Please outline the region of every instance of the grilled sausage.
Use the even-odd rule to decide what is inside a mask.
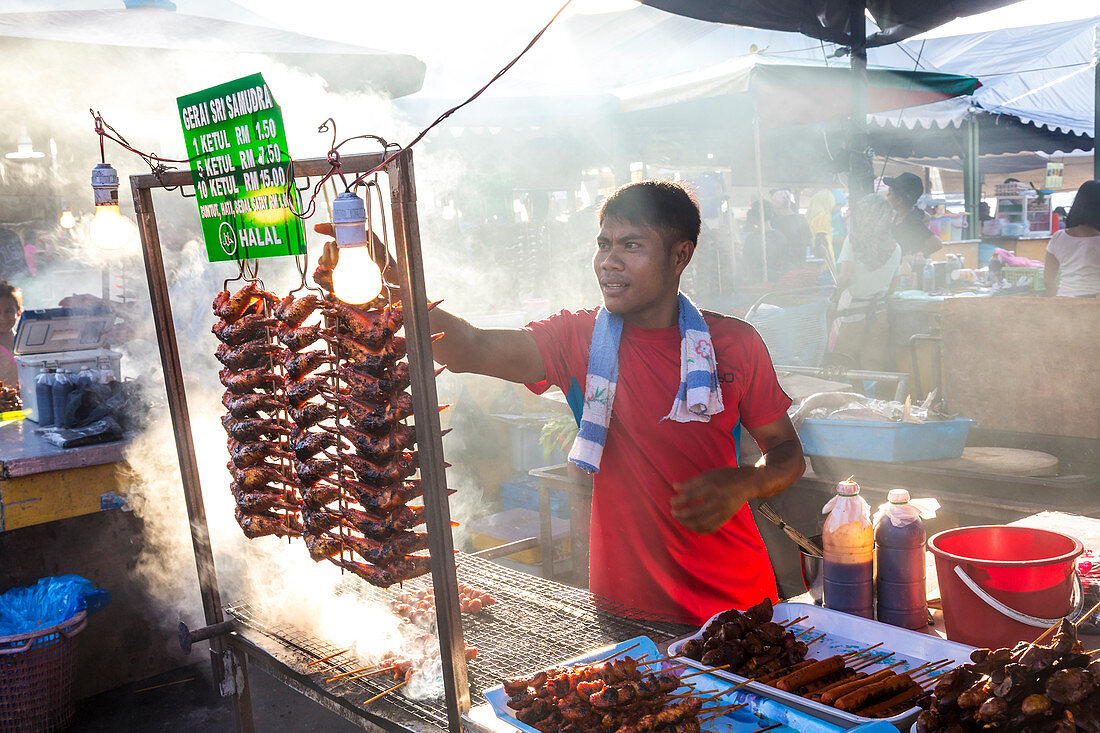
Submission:
[[[881,682],[896,674],[891,670],[880,670],[880,671],[868,676],[861,680],[856,680],[826,691],[821,695],[821,702],[828,705],[831,705],[844,696],[862,687]]]
[[[791,692],[811,682],[841,670],[845,665],[843,657],[839,655],[834,656],[815,662],[778,680],[775,686],[780,690]]]
[[[855,711],[873,702],[886,699],[900,693],[913,684],[912,680],[907,673],[892,676],[880,682],[862,687],[836,700],[833,706],[844,711]]]

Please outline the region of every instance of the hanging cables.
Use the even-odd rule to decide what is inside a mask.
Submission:
[[[487,89],[508,71],[540,40],[543,35],[571,3],[573,0],[567,0],[542,28],[537,32],[520,53],[501,69],[483,86],[464,101],[442,113],[439,117],[421,131],[405,146],[399,150],[389,155],[375,168],[362,174],[356,178],[348,188],[350,190],[366,181],[371,175],[389,164],[404,150],[410,149],[422,140],[429,132],[456,112],[480,97]]]
[[[105,140],[109,139],[125,149],[137,155],[150,167],[150,171],[159,181],[164,172],[175,167],[164,164],[168,163],[190,163],[192,159],[176,159],[164,158],[151,153],[146,153],[132,146],[121,133],[105,121],[101,113],[92,109],[88,109],[94,120],[94,130],[99,137],[101,152],[101,161],[106,164],[105,153]],[[179,187],[173,187],[166,190],[172,190]]]

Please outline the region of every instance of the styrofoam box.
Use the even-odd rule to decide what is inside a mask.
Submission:
[[[75,373],[86,367],[95,368],[101,359],[106,360],[117,379],[121,379],[120,363],[122,354],[114,351],[100,348],[60,352],[50,352],[34,354],[18,355],[14,357],[17,366],[21,397],[27,418],[37,422],[38,417],[35,388],[35,380],[42,368],[70,369]]]
[[[838,654],[847,654],[881,642],[874,652],[867,655],[867,660],[892,652],[881,664],[876,663],[863,670],[870,674],[900,661],[904,663],[894,668],[897,674],[929,662],[947,659],[952,661],[934,672],[933,677],[970,660],[971,647],[942,639],[936,635],[920,633],[810,604],[780,603],[775,606],[772,620],[780,623],[806,617],[788,628],[796,635],[814,626],[807,639],[826,634],[821,640],[811,644],[807,658],[822,659]],[[744,688],[745,694],[757,694],[846,729],[873,721],[759,682],[751,682]],[[920,711],[915,705],[910,710],[885,720],[900,730],[907,730]],[[702,636],[702,630],[719,614],[715,614],[699,631],[692,635],[675,641],[669,645],[669,654],[678,655],[685,641]],[[746,678],[718,669],[713,675],[738,683],[745,682]],[[692,659],[680,657],[684,663],[702,670],[712,669]]]

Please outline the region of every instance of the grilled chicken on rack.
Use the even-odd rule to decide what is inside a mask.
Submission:
[[[299,536],[303,528],[299,512],[301,505],[297,479],[290,467],[291,454],[288,442],[291,427],[285,418],[286,400],[282,393],[283,380],[275,368],[285,349],[272,341],[273,329],[279,322],[267,314],[268,307],[280,304],[277,297],[261,289],[256,282],[248,282],[236,292],[220,291],[214,299],[213,309],[218,318],[211,330],[220,342],[215,355],[224,366],[218,376],[226,389],[221,401],[228,412],[220,419],[228,437],[227,443],[231,459],[228,465],[233,480],[230,489],[236,503],[235,517],[247,537],[275,536]]]
[[[410,479],[417,469],[414,428],[402,423],[413,412],[408,364],[398,361],[406,356],[405,339],[394,334],[402,327],[404,315],[400,303],[357,307],[331,298],[289,295],[274,308],[277,337],[286,350],[282,355],[287,413],[295,425],[287,441],[295,456],[294,471],[304,489],[303,531],[311,557],[318,561],[327,559],[374,584],[385,587],[428,571],[427,557],[417,554],[427,548],[426,535],[411,530],[423,522],[423,510],[406,504],[423,493],[418,481]]]

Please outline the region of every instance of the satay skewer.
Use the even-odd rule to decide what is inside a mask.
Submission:
[[[725,669],[727,669],[730,665],[728,664],[697,671],[687,675],[683,675],[679,677],[680,681],[703,674],[707,674]]]
[[[881,662],[895,654],[895,652],[890,652],[878,657],[861,660],[855,665],[850,668],[854,671],[860,671]],[[901,660],[895,664],[902,664]]]
[[[675,655],[670,655],[668,656],[659,658],[651,660],[639,661],[638,665],[639,667],[646,666],[666,661],[668,661],[679,658]]]
[[[348,678],[348,681],[360,679],[378,674],[396,669],[398,665],[395,664],[384,667],[360,674],[355,675]]]
[[[782,628],[787,628],[793,625],[805,620],[809,618],[808,614],[794,619],[784,622],[777,624]]]
[[[308,663],[305,667],[310,667],[316,664],[328,661],[328,660],[346,653],[351,650],[351,648],[347,648]]]
[[[407,684],[410,680],[406,679],[383,692],[378,694],[363,702],[360,706],[365,706],[395,691],[399,688]]]
[[[816,626],[811,626],[794,637],[796,640],[808,634],[816,628]]]
[[[841,656],[846,660],[851,661],[884,644],[884,642],[880,642],[855,652],[850,652]]]
[[[827,631],[819,636],[812,640],[805,642],[808,647],[822,640],[827,636]]]
[[[609,661],[620,655],[630,651],[639,646],[641,642],[638,642],[625,649],[614,652],[610,656],[587,663],[590,664],[597,664]]]
[[[701,715],[699,718],[699,723],[707,722],[733,711],[746,707],[747,703],[736,704],[713,708],[700,710]]]

